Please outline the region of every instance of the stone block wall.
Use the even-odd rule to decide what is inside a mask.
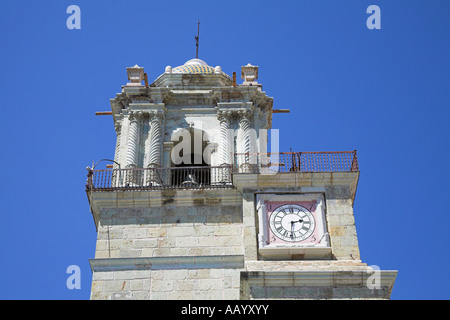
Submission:
[[[199,195],[184,203],[177,196],[172,203],[169,198],[162,198],[160,203],[150,199],[149,204],[144,204],[144,198],[133,198],[134,205],[125,199],[117,200],[118,205],[114,206],[114,201],[103,201],[106,205],[99,208],[97,245],[95,259],[90,260],[93,274],[91,299],[201,299],[283,299],[315,297],[329,299],[361,298],[366,299],[389,298],[391,286],[376,292],[368,290],[361,282],[336,286],[335,272],[350,272],[350,278],[361,280],[357,273],[368,266],[361,264],[350,190],[344,186],[323,187],[298,191],[323,192],[326,205],[326,222],[331,241],[332,253],[328,260],[307,260],[300,258],[287,261],[273,261],[259,259],[257,243],[257,227],[254,192],[244,192],[238,200],[234,194],[228,203],[212,203],[213,194],[204,194],[204,201],[199,201]],[[308,272],[330,272],[325,284],[321,274],[318,279],[319,285],[301,282],[310,278]],[[243,281],[245,274],[251,275]],[[346,273],[343,280],[348,281]]]
[[[142,270],[108,271],[94,272],[93,277],[92,286],[91,299],[112,300],[126,300],[130,299],[137,300],[209,300],[213,299],[220,300],[224,299],[229,300],[239,299],[240,281],[240,270],[232,269],[216,268],[218,269],[187,269],[165,270]]]
[[[243,253],[243,247],[242,238],[243,234],[241,206],[199,206],[195,207],[181,206],[164,206],[162,207],[138,208],[102,208],[100,221],[99,225],[95,258],[116,258],[139,257],[174,256],[234,255]]]
[[[93,275],[91,299],[239,299],[239,268],[243,267],[243,242],[242,211],[241,206],[230,205],[218,206],[199,205],[195,206],[177,206],[165,205],[160,207],[134,208],[100,208],[100,214],[95,259],[90,260]],[[227,264],[227,258],[232,260],[232,265]],[[235,263],[236,258],[241,262]]]
[[[326,216],[329,234],[331,239],[332,253],[334,258],[340,260],[360,260],[360,253],[356,230],[352,201],[349,188],[343,187],[328,187],[326,190],[326,207],[327,212]]]

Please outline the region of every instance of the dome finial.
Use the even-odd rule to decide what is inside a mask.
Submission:
[[[198,59],[198,55],[199,43],[199,29],[200,21],[198,18],[198,29],[197,36],[195,36],[196,44],[196,59]]]

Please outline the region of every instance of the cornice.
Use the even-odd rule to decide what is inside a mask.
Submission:
[[[92,272],[116,271],[133,270],[165,270],[188,269],[201,269],[224,268],[240,269],[244,268],[244,256],[240,255],[218,255],[216,256],[177,256],[155,257],[120,258],[98,258],[89,260]]]
[[[353,171],[351,172],[281,172],[269,174],[237,173],[233,173],[233,184],[240,192],[244,192],[247,190],[255,190],[259,192],[264,192],[264,190],[271,190],[275,189],[282,190],[300,190],[306,188],[322,188],[336,186],[347,186],[350,190],[352,201],[353,202],[355,197],[359,176],[359,171]]]
[[[266,286],[280,286],[284,285],[305,286],[324,286],[344,284],[351,285],[360,285],[364,286],[369,278],[376,272],[380,272],[380,285],[390,287],[392,286],[396,278],[398,271],[396,270],[381,270],[375,271],[371,268],[367,266],[366,270],[307,270],[303,271],[299,270],[295,271],[247,271],[244,277],[247,281],[253,285],[257,285],[264,282]]]

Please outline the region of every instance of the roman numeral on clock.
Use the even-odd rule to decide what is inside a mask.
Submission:
[[[285,229],[280,225],[279,227],[276,227],[277,232],[283,236],[286,237],[289,235],[289,231],[288,231]]]

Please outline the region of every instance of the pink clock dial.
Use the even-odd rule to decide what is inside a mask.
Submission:
[[[316,217],[315,216],[316,202],[267,202],[266,205],[268,220],[268,243],[317,243]]]

